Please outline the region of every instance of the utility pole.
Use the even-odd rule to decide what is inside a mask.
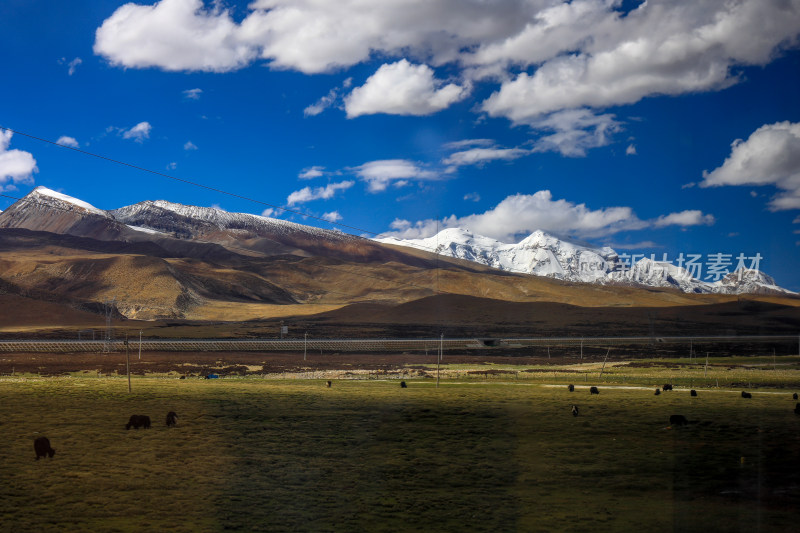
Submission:
[[[129,394],[131,391],[131,383],[130,364],[129,353],[128,344],[129,346],[127,332],[124,344],[125,344],[126,356],[126,364],[128,383],[128,388]]]
[[[304,337],[304,361],[306,360],[307,352],[307,332],[305,332]]]
[[[704,374],[704,378],[707,377],[708,360],[709,356],[709,352],[707,352],[706,357],[705,367]]]
[[[600,379],[602,376],[606,363],[608,356],[610,353],[610,347],[609,347],[602,366],[601,369],[598,379]]]
[[[139,343],[139,352],[138,357],[140,361],[141,359],[142,339],[142,330],[140,330]]]
[[[440,344],[437,356],[437,376],[436,387],[438,388],[439,387],[440,375],[440,362],[442,357],[443,345],[443,333],[441,333],[440,338]]]

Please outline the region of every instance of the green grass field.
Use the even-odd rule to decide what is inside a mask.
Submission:
[[[579,389],[570,394],[559,378],[551,387],[543,377],[534,380],[444,381],[438,389],[432,379],[410,381],[406,390],[395,381],[335,381],[331,389],[320,381],[289,381],[250,379],[194,380],[135,378],[129,395],[125,378],[0,378],[0,531],[522,531],[796,531],[800,515],[800,417],[794,414],[790,390],[754,389],[751,401],[740,398],[739,390],[701,389],[695,399],[685,389],[654,396],[649,382],[664,377],[639,368],[645,389],[634,389],[635,368],[623,384],[575,382]],[[56,451],[55,457],[35,461],[32,442],[39,435],[47,435]],[[152,430],[124,430],[130,414],[148,414],[153,420]],[[682,413],[696,424],[670,429],[669,415]],[[178,427],[167,429],[163,418],[170,409],[179,413]],[[599,384],[601,395],[591,397],[585,385]],[[578,418],[569,413],[573,403],[581,408]],[[798,387],[797,370],[788,383]]]

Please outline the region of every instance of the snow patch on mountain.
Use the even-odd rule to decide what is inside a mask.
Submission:
[[[107,212],[97,208],[86,202],[42,186],[38,186],[25,198],[41,203],[48,206],[53,207],[71,210],[70,207],[77,207],[90,213],[108,218],[112,218]]]

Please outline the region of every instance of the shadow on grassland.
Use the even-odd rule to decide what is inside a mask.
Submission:
[[[357,385],[336,384],[331,390],[320,384],[297,393],[219,402],[215,411],[229,426],[233,453],[229,483],[216,503],[220,529],[260,531],[506,531],[514,529],[517,511],[512,491],[516,474],[513,439],[509,437],[511,419],[500,410],[473,406],[467,409],[450,402],[436,402],[393,384],[361,391]]]

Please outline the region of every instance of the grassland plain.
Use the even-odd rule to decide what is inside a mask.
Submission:
[[[330,389],[318,380],[221,379],[217,380],[135,378],[131,395],[123,378],[4,378],[0,380],[0,531],[627,531],[638,530],[719,531],[796,531],[800,510],[800,416],[794,415],[791,391],[757,389],[749,401],[731,391],[701,389],[695,399],[682,389],[654,397],[652,390],[601,385],[600,395],[592,396],[582,383],[574,393],[538,380],[443,382],[439,389],[429,380],[413,380],[402,390],[395,381],[337,380]],[[55,458],[35,461],[32,442],[38,435],[47,435],[56,451]],[[125,431],[124,425],[131,414],[148,414],[153,420],[153,429]],[[670,414],[683,414],[694,423],[684,427],[668,427]],[[163,418],[170,409],[179,413],[178,427],[167,429]],[[573,403],[581,408],[578,418],[569,413]]]

